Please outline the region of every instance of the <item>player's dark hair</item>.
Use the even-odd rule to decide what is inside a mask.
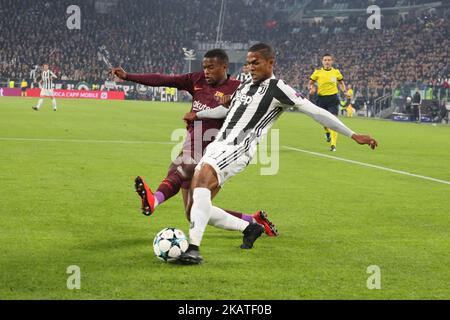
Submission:
[[[328,53],[326,53],[321,57],[323,58],[328,56],[332,58],[333,58],[333,55]]]
[[[256,44],[255,44],[249,48],[248,52],[258,52],[262,55],[264,59],[268,60],[269,59],[274,59],[275,57],[275,51],[272,46],[269,45],[264,43],[258,43]]]
[[[229,59],[227,53],[222,49],[217,48],[208,51],[205,53],[204,58],[217,58],[217,60],[224,64],[228,64],[229,63]]]

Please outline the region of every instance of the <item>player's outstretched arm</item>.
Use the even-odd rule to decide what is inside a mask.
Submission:
[[[109,70],[109,73],[119,78],[120,79],[125,80],[127,75],[127,74],[124,70],[124,69],[120,67],[115,67],[117,68],[111,68],[113,69]]]
[[[359,144],[363,145],[367,144],[368,145],[373,149],[375,149],[378,145],[377,141],[369,135],[364,135],[354,134],[350,137]]]
[[[365,144],[369,145],[374,150],[378,145],[377,141],[369,135],[361,135],[354,132],[350,129],[344,124],[335,116],[329,112],[317,106],[308,100],[304,98],[303,99],[299,98],[296,102],[296,106],[298,110],[304,113],[312,118],[324,126],[338,132],[351,138],[359,144]]]
[[[123,68],[119,67],[114,68],[110,69],[109,73],[116,76],[121,79],[138,83],[149,86],[163,86],[172,87],[176,88],[180,90],[185,90],[192,93],[193,89],[193,84],[191,79],[190,74],[174,75],[167,75],[150,73],[148,74],[143,74],[127,73]]]

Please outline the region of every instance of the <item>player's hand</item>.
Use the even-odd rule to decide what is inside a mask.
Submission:
[[[183,119],[188,125],[191,121],[192,122],[198,119],[196,113],[194,112],[189,112],[184,115]]]
[[[357,143],[362,145],[366,144],[370,146],[372,148],[370,149],[375,149],[378,145],[377,141],[369,135],[363,135],[353,134],[351,138],[357,142]]]
[[[225,95],[221,96],[217,96],[215,97],[219,104],[227,107],[230,105],[231,99],[231,95]]]
[[[310,88],[309,93],[309,98],[311,99],[313,96],[314,98],[315,90],[314,88]]]
[[[125,80],[127,75],[127,74],[123,69],[122,67],[117,67],[109,70],[109,74],[116,76],[120,79]]]

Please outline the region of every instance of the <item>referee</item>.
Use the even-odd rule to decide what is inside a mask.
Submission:
[[[322,59],[322,63],[323,67],[314,71],[310,78],[309,85],[309,93],[311,98],[315,94],[316,90],[315,84],[317,81],[317,92],[318,96],[317,101],[318,106],[327,110],[338,117],[339,111],[338,83],[341,90],[348,99],[348,94],[346,88],[341,72],[337,69],[333,68],[333,56],[330,54],[325,54]],[[331,146],[330,151],[336,152],[337,132],[325,127],[327,142],[330,142]]]

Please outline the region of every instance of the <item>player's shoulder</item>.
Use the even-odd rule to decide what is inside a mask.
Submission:
[[[276,95],[281,94],[286,94],[287,92],[291,92],[293,89],[285,80],[277,78],[271,78],[268,83],[268,87],[271,88],[272,92]]]
[[[239,80],[239,79],[231,77],[232,76],[228,76],[228,81],[233,84],[240,83],[242,82]]]
[[[320,74],[322,72],[322,68],[314,68],[313,72],[311,74],[310,78],[314,78],[313,77],[315,78],[312,80],[316,80],[316,79]]]
[[[193,73],[189,73],[185,75],[190,78],[193,82],[197,82],[200,81],[205,80],[205,77],[204,72],[191,72]]]
[[[270,84],[274,85],[278,87],[283,86],[288,86],[288,85],[285,80],[284,80],[280,78],[273,78],[269,80],[269,84]]]

